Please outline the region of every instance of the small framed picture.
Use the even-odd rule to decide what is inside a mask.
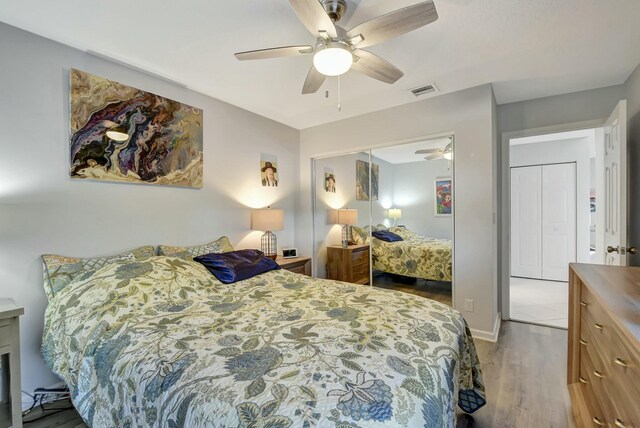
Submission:
[[[453,210],[452,177],[437,177],[434,182],[434,193],[435,210],[434,214],[436,217],[445,216],[451,216]]]
[[[295,248],[284,248],[283,251],[283,258],[293,258],[297,257],[297,249]]]

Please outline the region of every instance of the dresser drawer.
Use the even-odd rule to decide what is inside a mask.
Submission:
[[[594,368],[587,352],[581,352],[580,357],[579,381],[582,394],[586,402],[593,420],[597,420],[602,422],[606,427],[606,422],[608,418],[607,412],[603,408],[602,402],[600,396],[603,394],[597,392],[602,390],[602,379],[598,378],[593,374]],[[594,427],[598,424],[594,422]]]
[[[619,426],[623,425],[627,427],[640,425],[640,369],[639,360],[636,354],[631,348],[626,340],[622,337],[620,332],[616,329],[613,333],[609,356],[607,362],[609,366],[609,375],[611,379],[612,386],[608,391],[611,402],[614,410],[613,415],[614,419],[619,419]]]
[[[370,277],[369,268],[368,264],[364,265],[361,265],[353,267],[353,281],[358,283],[367,284],[369,281]]]
[[[368,266],[370,257],[369,256],[369,250],[370,249],[366,248],[361,250],[352,252],[352,265],[354,269],[359,266],[366,265]]]
[[[0,348],[10,347],[12,337],[11,332],[10,321],[9,319],[0,320]],[[4,351],[8,352],[8,350],[2,350]]]

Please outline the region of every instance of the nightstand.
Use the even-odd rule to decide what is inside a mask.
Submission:
[[[360,284],[369,284],[370,280],[370,250],[369,245],[349,245],[348,247],[336,246],[327,246],[327,278],[335,280]]]
[[[3,361],[3,385],[8,386],[9,400],[7,404],[0,405],[0,420],[11,422],[13,428],[22,428],[22,408],[21,404],[22,396],[21,388],[20,349],[19,316],[24,315],[24,309],[16,304],[12,299],[4,298],[0,300],[0,355]]]
[[[295,273],[302,274],[307,276],[311,276],[311,258],[307,257],[283,258],[282,256],[278,256],[276,261],[281,268]]]

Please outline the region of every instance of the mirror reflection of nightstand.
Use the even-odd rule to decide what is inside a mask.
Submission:
[[[296,273],[302,274],[307,276],[311,276],[311,258],[307,257],[283,258],[282,256],[278,256],[276,261],[281,268]]]
[[[2,298],[0,301],[0,356],[2,359],[2,371],[3,377],[2,382],[4,390],[8,392],[5,402],[0,403],[0,426],[11,426],[14,428],[22,428],[22,414],[21,401],[22,397],[21,386],[19,317],[24,314],[24,309],[16,304],[12,299]]]
[[[349,245],[348,247],[336,246],[327,246],[327,278],[335,280],[366,285],[370,283],[370,250],[369,245]]]

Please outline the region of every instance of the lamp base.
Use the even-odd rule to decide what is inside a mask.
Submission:
[[[262,235],[261,240],[261,250],[265,256],[273,259],[274,261],[277,257],[277,239],[275,235],[271,231],[267,231],[266,233]]]

